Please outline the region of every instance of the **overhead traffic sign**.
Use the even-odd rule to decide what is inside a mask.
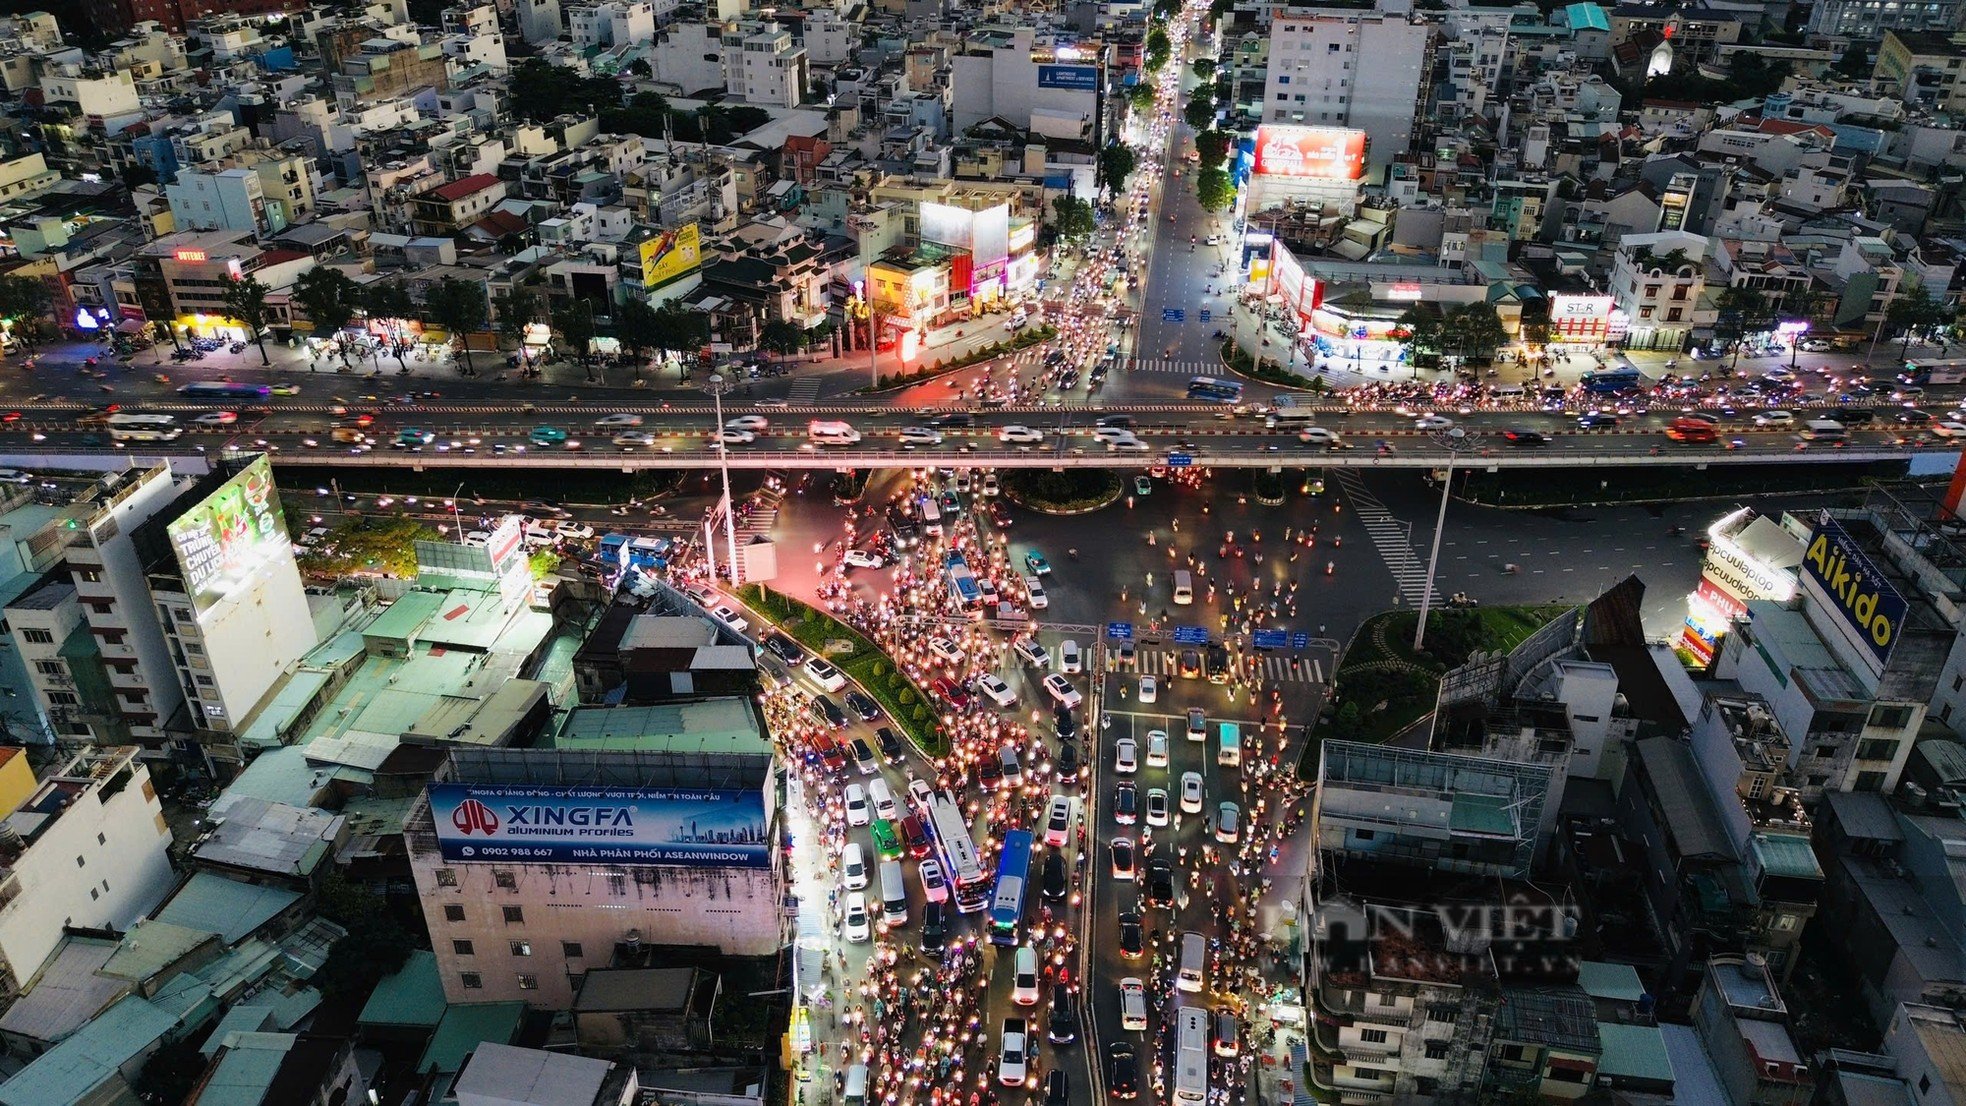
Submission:
[[[1300,650],[1307,649],[1309,646],[1310,638],[1308,632],[1295,632],[1290,635],[1290,648]]]
[[[1205,628],[1192,626],[1179,626],[1174,628],[1173,639],[1176,644],[1205,645],[1209,640],[1209,633]]]
[[[1204,322],[1209,322],[1212,318],[1212,311],[1208,308],[1202,308],[1199,312],[1199,321]]]
[[[1174,468],[1187,467],[1192,465],[1193,459],[1191,455],[1182,453],[1170,453],[1167,458],[1167,466]]]
[[[1283,630],[1270,629],[1253,631],[1252,642],[1256,649],[1279,649],[1284,647],[1289,639],[1289,633]]]
[[[1164,322],[1181,322],[1185,320],[1185,310],[1178,308],[1164,308],[1162,315]]]
[[[1133,628],[1131,622],[1108,622],[1106,626],[1106,635],[1109,639],[1121,641],[1131,640],[1133,636]]]

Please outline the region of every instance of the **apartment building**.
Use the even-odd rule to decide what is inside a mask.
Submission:
[[[724,34],[722,39],[726,91],[750,104],[788,108],[796,107],[803,103],[809,78],[809,64],[806,50],[796,45],[790,31],[775,24],[766,24],[757,29]]]
[[[1292,9],[1272,23],[1261,115],[1263,123],[1299,126],[1351,127],[1367,132],[1369,179],[1382,181],[1386,167],[1408,151],[1427,98],[1424,88],[1432,68],[1433,27],[1405,16],[1364,9]]]
[[[1608,287],[1616,309],[1627,317],[1627,348],[1681,350],[1693,339],[1696,328],[1712,326],[1718,312],[1709,304],[1703,306],[1708,238],[1680,231],[1665,231],[1649,234],[1627,234],[1620,240]]]

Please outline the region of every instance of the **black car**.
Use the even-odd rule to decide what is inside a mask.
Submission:
[[[828,697],[820,696],[813,699],[813,714],[835,728],[845,728],[848,724],[848,717],[840,707]]]
[[[1133,1045],[1123,1042],[1108,1045],[1109,1069],[1107,1083],[1108,1096],[1113,1099],[1130,1100],[1137,1098],[1139,1086],[1139,1071],[1137,1055]]]
[[[1046,1037],[1053,1045],[1069,1045],[1075,1043],[1077,1038],[1077,1028],[1075,1008],[1071,992],[1066,986],[1053,986],[1051,1003],[1047,1020]]]
[[[1619,417],[1615,414],[1600,412],[1586,413],[1578,418],[1578,426],[1582,429],[1595,429],[1616,427],[1619,423]]]
[[[944,903],[931,901],[924,905],[920,947],[925,952],[938,952],[943,948],[946,937],[947,923]]]
[[[1863,407],[1847,407],[1832,409],[1823,416],[1847,426],[1856,426],[1869,425],[1875,421],[1876,413],[1875,408]]]
[[[1057,755],[1054,759],[1054,768],[1058,782],[1069,784],[1077,782],[1080,774],[1080,764],[1076,745],[1071,741],[1061,742]]]
[[[1075,717],[1070,709],[1062,706],[1054,706],[1053,713],[1055,733],[1059,740],[1068,742],[1076,739],[1078,732],[1078,724]]]
[[[1134,416],[1123,414],[1101,416],[1096,419],[1094,425],[1099,428],[1111,428],[1134,429],[1137,424]]]
[[[882,726],[875,731],[875,738],[882,755],[891,763],[903,758],[905,750],[902,741],[890,727]]]
[[[1151,906],[1168,906],[1174,903],[1174,879],[1172,862],[1164,858],[1156,858],[1148,863],[1145,900]]]
[[[1218,644],[1210,644],[1206,650],[1206,678],[1213,683],[1226,683],[1229,677],[1229,659],[1226,649]]]
[[[1924,425],[1932,421],[1932,416],[1928,413],[1920,410],[1908,408],[1897,412],[1894,417],[1898,423],[1906,425]]]
[[[1045,899],[1053,901],[1062,901],[1068,896],[1069,888],[1066,864],[1060,850],[1053,849],[1047,853],[1041,875],[1040,892]]]
[[[799,645],[782,633],[772,632],[765,637],[764,642],[765,648],[787,664],[794,665],[801,663],[805,657],[805,652]]]
[[[1131,959],[1136,959],[1144,956],[1144,937],[1142,917],[1137,913],[1129,911],[1119,914],[1119,945],[1122,956]]]
[[[864,721],[872,722],[882,717],[881,708],[871,697],[860,691],[854,690],[846,693],[845,698],[847,705]]]
[[[1551,440],[1547,435],[1532,430],[1510,429],[1504,431],[1504,438],[1513,445],[1521,447],[1539,446],[1548,444]]]
[[[927,420],[927,425],[937,428],[971,428],[976,424],[973,414],[958,412],[936,416]]]
[[[1046,1077],[1045,1106],[1069,1106],[1069,1081],[1066,1071],[1061,1068],[1053,1068]]]

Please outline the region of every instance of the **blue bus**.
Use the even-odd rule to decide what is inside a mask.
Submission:
[[[1195,376],[1188,383],[1187,396],[1192,399],[1204,399],[1232,403],[1239,402],[1243,396],[1244,389],[1242,383],[1203,376]]]
[[[1016,829],[1005,832],[994,892],[989,906],[990,942],[1000,946],[1016,946],[1019,942],[1029,864],[1034,842],[1033,836],[1029,830]]]
[[[1602,394],[1616,394],[1639,391],[1643,386],[1643,380],[1638,370],[1630,366],[1585,372],[1580,380],[1585,391]]]
[[[950,553],[945,560],[945,571],[951,594],[961,608],[969,610],[982,602],[982,592],[964,557],[959,553]]]
[[[264,400],[272,394],[270,386],[262,384],[223,382],[216,381],[200,381],[186,384],[178,389],[179,394],[187,397],[202,398],[241,399]]]

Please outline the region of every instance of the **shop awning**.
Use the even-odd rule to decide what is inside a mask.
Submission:
[[[116,332],[124,334],[137,334],[146,330],[149,324],[145,320],[135,319],[125,319],[118,322],[116,326]]]

